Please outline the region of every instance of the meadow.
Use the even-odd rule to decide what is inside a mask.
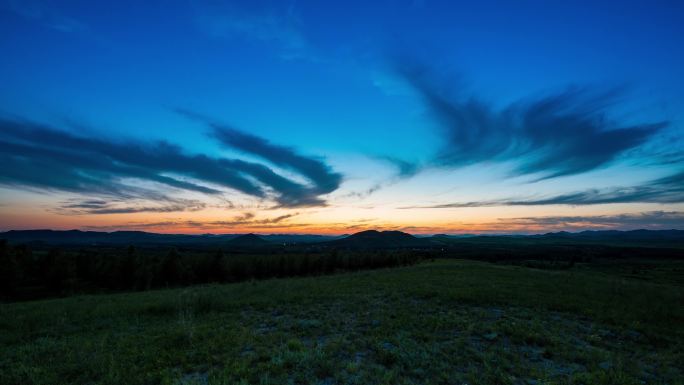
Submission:
[[[624,260],[619,263],[578,263],[569,269],[541,269],[476,261],[438,259],[409,266],[313,277],[282,278],[117,294],[88,295],[0,305],[0,384],[353,384],[684,384],[684,265],[681,261]]]

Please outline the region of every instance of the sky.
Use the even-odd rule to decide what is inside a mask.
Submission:
[[[483,1],[473,2],[414,0],[326,2],[316,1],[80,1],[0,0],[0,230],[25,229],[137,230],[170,233],[298,233],[343,234],[369,229],[400,230],[416,234],[527,233],[613,229],[684,229],[684,3],[680,1]]]

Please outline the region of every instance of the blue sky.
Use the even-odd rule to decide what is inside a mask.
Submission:
[[[571,2],[555,4],[539,1],[506,2],[404,1],[352,2],[260,1],[89,2],[4,0],[0,2],[0,108],[5,161],[15,168],[0,175],[0,208],[5,228],[141,228],[159,231],[213,231],[342,232],[365,227],[395,228],[424,232],[533,232],[545,229],[684,227],[683,205],[684,5],[674,1]],[[538,226],[520,220],[540,217]],[[555,226],[540,218],[557,218]],[[73,154],[75,142],[82,153]]]

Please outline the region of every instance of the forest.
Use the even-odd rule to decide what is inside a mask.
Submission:
[[[223,283],[268,278],[330,274],[340,272],[410,265],[428,257],[429,251],[347,250],[329,249],[310,251],[275,249],[253,249],[224,251],[220,248],[209,250],[201,248],[189,249],[170,246],[144,247],[129,246],[123,247],[73,247],[63,246],[35,247],[25,244],[14,245],[0,239],[0,275],[1,295],[4,300],[29,300],[38,298],[113,291],[135,291],[209,283]]]

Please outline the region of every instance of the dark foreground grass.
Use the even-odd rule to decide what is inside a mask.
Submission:
[[[401,268],[310,278],[284,279],[125,294],[75,297],[66,299],[0,305],[0,384],[492,384],[684,384],[684,295],[678,278],[682,266],[674,262],[640,280],[605,268],[595,270],[581,266],[561,272],[452,260]]]

